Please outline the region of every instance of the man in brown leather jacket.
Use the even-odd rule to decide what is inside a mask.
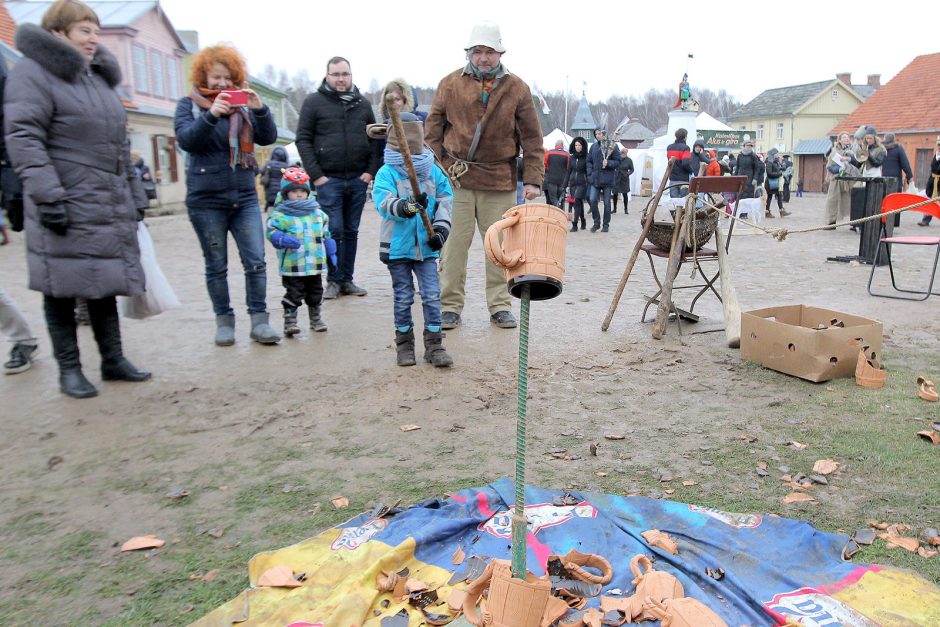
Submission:
[[[442,254],[441,269],[442,328],[451,329],[459,326],[465,299],[465,287],[468,253],[475,225],[483,236],[489,226],[501,218],[502,214],[514,205],[517,179],[516,158],[521,148],[523,156],[523,197],[532,200],[539,195],[544,175],[542,133],[528,84],[504,68],[500,60],[504,50],[498,25],[489,21],[476,24],[466,45],[467,65],[443,78],[438,87],[426,124],[426,142],[437,156],[454,185],[454,199],[452,229]],[[516,327],[516,321],[511,312],[511,302],[503,271],[486,259],[486,298],[492,322],[502,328]]]

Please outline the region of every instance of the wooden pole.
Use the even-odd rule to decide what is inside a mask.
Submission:
[[[732,283],[731,270],[728,264],[726,248],[726,240],[719,224],[716,230],[716,238],[722,301],[725,324],[726,337],[729,348],[740,348],[741,323],[741,312],[736,293]]]
[[[685,248],[686,224],[694,210],[695,196],[690,194],[687,198],[686,203],[677,210],[676,220],[670,250],[670,255],[659,298],[656,318],[653,325],[652,334],[653,339],[661,339],[665,334],[670,312],[673,307],[671,297],[673,286]]]
[[[416,197],[421,191],[405,135],[403,126],[395,99],[394,94],[389,94],[386,98],[386,103],[395,133],[398,139],[399,151],[402,156],[412,190],[412,195]],[[429,238],[433,235],[433,228],[425,209],[421,206],[419,213]]]
[[[654,221],[656,211],[661,197],[668,184],[668,178],[676,161],[674,157],[668,160],[667,168],[651,204],[652,210],[648,212],[640,235],[637,241],[610,306],[606,317],[601,326],[601,330],[606,332],[609,327],[631,273],[636,263],[643,244]]]

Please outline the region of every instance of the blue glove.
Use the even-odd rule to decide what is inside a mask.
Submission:
[[[334,268],[338,266],[337,251],[337,245],[334,239],[328,237],[324,242],[326,252],[330,262]]]
[[[270,240],[274,247],[280,249],[286,249],[295,250],[301,248],[301,241],[297,238],[281,231],[276,230],[270,235]]]

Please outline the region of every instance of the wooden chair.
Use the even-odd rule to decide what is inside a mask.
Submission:
[[[713,273],[706,273],[703,263],[718,262],[718,253],[716,249],[700,248],[695,251],[685,251],[680,259],[677,277],[686,263],[694,263],[695,267],[693,272],[705,282],[698,283],[673,285],[672,290],[697,290],[687,310],[677,307],[673,301],[672,308],[677,316],[690,322],[696,322],[701,318],[692,311],[701,297],[710,292],[721,302],[721,296],[715,285],[720,275],[716,267]],[[723,176],[721,177],[693,177],[689,184],[690,194],[731,192],[735,194],[735,202],[726,209],[729,214],[736,215],[736,202],[747,181],[747,176]],[[663,290],[663,283],[657,271],[653,257],[669,260],[670,252],[651,243],[642,245],[641,250],[645,252],[650,265],[652,276],[658,288],[654,296],[647,296],[645,305],[641,315],[641,322],[646,322],[646,314],[651,306],[658,303]],[[729,250],[734,224],[733,219],[728,229],[725,252]]]
[[[931,294],[940,296],[940,292],[933,291],[940,254],[940,236],[914,236],[900,237],[888,236],[885,213],[926,201],[925,196],[903,193],[895,193],[884,197],[881,207],[882,216],[881,220],[880,243],[874,257],[867,288],[870,295],[874,296],[917,301],[926,300]],[[909,289],[898,287],[892,263],[891,250],[894,245],[926,246],[933,251],[933,262],[926,291]],[[915,297],[888,293],[877,293],[872,291],[872,283],[883,248],[885,255],[893,289],[898,292],[919,295]],[[910,210],[940,218],[940,200]]]

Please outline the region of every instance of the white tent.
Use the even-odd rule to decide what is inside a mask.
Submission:
[[[563,142],[563,146],[566,151],[575,137],[566,134],[560,129],[556,128],[543,138],[543,146],[546,151],[549,150],[554,149],[556,141],[560,140]]]
[[[696,125],[697,131],[701,131],[705,130],[712,131],[717,131],[734,130],[729,126],[721,122],[706,112],[700,112],[696,119]]]

